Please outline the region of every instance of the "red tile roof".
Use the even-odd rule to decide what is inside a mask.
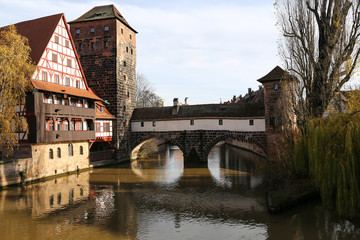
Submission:
[[[45,50],[61,18],[63,18],[65,24],[75,53],[76,58],[79,63],[79,58],[75,50],[75,47],[70,33],[63,13],[53,15],[14,24],[19,34],[27,38],[29,45],[31,49],[30,56],[35,64],[38,65],[39,61]],[[79,64],[80,70],[84,79],[87,90],[83,90],[62,85],[51,83],[35,80],[31,80],[33,86],[37,89],[53,92],[61,93],[65,93],[69,95],[78,96],[97,100],[101,100],[88,86],[82,69],[81,64]]]
[[[22,22],[13,25],[17,28],[17,32],[28,39],[31,50],[30,56],[36,65],[37,65],[46,47],[49,42],[51,37],[63,14],[58,14]]]
[[[38,80],[31,80],[32,83],[35,88],[38,89],[42,90],[47,91],[66,94],[69,95],[83,97],[92,99],[97,100],[102,100],[98,96],[91,91],[82,89],[75,88],[67,86],[42,81]]]
[[[116,117],[111,114],[107,109],[104,104],[100,101],[96,101],[96,118],[98,119],[102,119],[106,118],[107,119],[115,119]],[[104,107],[104,112],[101,112],[100,107],[98,107],[98,105],[102,107]]]

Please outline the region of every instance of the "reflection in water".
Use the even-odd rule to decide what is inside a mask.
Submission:
[[[156,158],[138,161],[116,167],[95,169],[92,173],[86,172],[28,186],[23,188],[13,187],[0,192],[0,225],[1,239],[164,239],[360,239],[360,231],[359,224],[338,218],[326,211],[316,201],[277,215],[269,215],[267,211],[260,177],[255,174],[256,165],[263,160],[247,152],[225,145],[217,145],[209,155],[208,168],[183,168],[182,152],[178,149],[167,147]]]

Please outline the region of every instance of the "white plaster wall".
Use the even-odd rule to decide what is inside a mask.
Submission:
[[[155,131],[160,132],[165,131],[202,130],[219,130],[238,131],[242,131],[261,132],[265,131],[265,119],[251,119],[254,121],[254,125],[250,125],[249,121],[250,119],[223,119],[223,125],[219,125],[219,119],[194,119],[194,125],[190,125],[190,120],[177,120],[159,121],[155,121],[155,127],[152,121],[144,121],[144,125],[145,126],[141,127],[141,122],[131,122],[131,132],[140,132]]]

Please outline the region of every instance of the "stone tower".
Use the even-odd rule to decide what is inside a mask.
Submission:
[[[269,158],[275,159],[278,155],[278,144],[280,144],[279,139],[281,139],[281,134],[278,127],[276,125],[276,116],[278,104],[277,104],[281,94],[281,81],[285,73],[283,69],[277,66],[263,77],[257,80],[263,85],[264,89],[265,118],[266,123],[265,128],[266,133],[267,137],[267,154]]]
[[[119,12],[114,5],[108,5],[95,7],[78,18],[70,22],[70,29],[83,70],[89,86],[104,100],[109,104],[105,105],[116,118],[113,129],[113,143],[117,150],[117,159],[122,159],[128,157],[128,140],[130,132],[130,119],[133,111],[136,106],[136,32]]]

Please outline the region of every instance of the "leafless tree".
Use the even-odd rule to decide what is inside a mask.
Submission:
[[[136,99],[137,107],[145,108],[148,107],[160,107],[162,104],[162,100],[155,92],[155,90],[150,82],[143,73],[138,73],[136,77],[136,85],[137,83],[136,92]]]
[[[305,120],[312,117],[321,117],[328,106],[330,101],[334,96],[352,76],[359,61],[360,47],[359,49],[360,31],[360,0],[278,0],[275,4],[278,18],[278,23],[282,36],[279,45],[280,54],[283,59],[290,74],[298,79],[297,98],[299,105],[297,114],[299,120]]]

